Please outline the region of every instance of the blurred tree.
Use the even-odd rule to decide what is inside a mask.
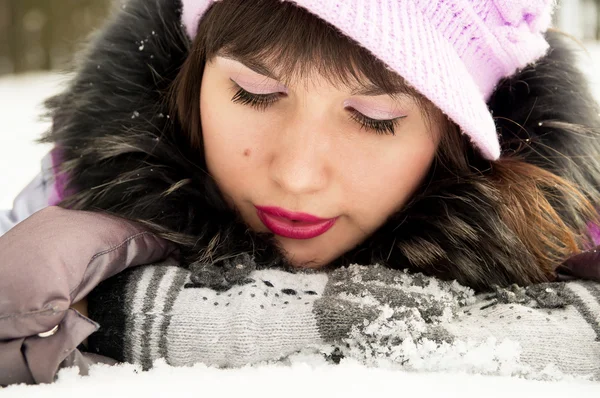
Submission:
[[[0,75],[8,73],[16,73],[34,70],[44,70],[66,66],[84,38],[106,18],[113,2],[117,5],[117,0],[0,0]],[[558,0],[561,6],[566,12],[559,11],[555,16],[555,22],[568,32],[584,38],[585,32],[581,28],[583,23],[597,25],[585,30],[589,36],[595,34],[600,41],[600,0]],[[584,14],[582,6],[587,3],[595,6],[596,16]]]
[[[596,0],[596,40],[600,40],[600,0]]]
[[[0,37],[8,40],[0,39],[0,74],[7,73],[17,73],[34,70],[45,70],[63,67],[70,61],[80,42],[105,19],[110,8],[111,0],[0,0]]]

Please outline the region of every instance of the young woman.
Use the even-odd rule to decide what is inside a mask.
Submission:
[[[590,244],[589,226],[599,202],[598,107],[560,34],[545,31],[550,21],[552,1],[521,2],[515,7],[504,1],[464,1],[452,6],[425,1],[406,6],[403,2],[362,2],[355,6],[324,2],[229,1],[185,1],[181,30],[179,2],[158,1],[144,8],[133,1],[96,37],[69,90],[50,102],[55,124],[45,141],[57,143],[56,168],[64,169],[68,195],[59,187],[65,208],[103,210],[140,221],[180,245],[195,271],[242,252],[252,252],[260,264],[286,262],[299,267],[322,267],[329,264],[380,262],[395,268],[413,268],[479,288],[516,283],[524,284],[552,280],[555,268],[565,259]]]
[[[245,279],[247,273],[230,271],[245,261],[259,267],[329,269],[353,263],[417,270],[483,291],[496,285],[529,284],[556,280],[558,267],[568,258],[595,245],[597,210],[600,204],[599,109],[577,64],[569,39],[549,29],[554,2],[550,0],[371,1],[185,0],[131,0],[93,38],[68,89],[48,102],[54,123],[44,140],[57,144],[52,156],[55,175],[47,178],[53,189],[22,194],[23,203],[40,194],[64,208],[108,213],[137,222],[178,247],[181,264],[191,269],[193,284],[224,290]]]

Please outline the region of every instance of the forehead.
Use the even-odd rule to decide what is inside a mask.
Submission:
[[[203,53],[206,59],[211,59],[220,53],[238,60],[248,67],[266,76],[272,77],[284,84],[292,82],[304,82],[315,76],[321,77],[334,86],[341,88],[363,88],[369,95],[378,92],[392,95],[398,93],[407,94],[420,101],[425,105],[428,101],[404,79],[389,68],[380,60],[364,48],[324,20],[291,2],[269,0],[257,1],[232,0],[221,2],[216,2],[202,20],[197,37],[196,49]]]

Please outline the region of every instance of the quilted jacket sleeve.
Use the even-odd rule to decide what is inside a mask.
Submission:
[[[175,248],[171,244],[133,223],[116,217],[95,213],[62,209],[57,207],[47,207],[21,222],[0,238],[0,384],[52,382],[62,362],[78,364],[85,362],[75,349],[86,338],[97,329],[98,325],[70,308],[71,304],[78,302],[102,281],[128,268],[162,260],[174,254]]]

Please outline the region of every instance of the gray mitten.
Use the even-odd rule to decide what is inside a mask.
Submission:
[[[278,270],[263,270],[251,272],[244,285],[235,286],[225,292],[199,286],[191,281],[192,272],[168,262],[139,268],[123,274],[100,285],[90,298],[89,316],[101,324],[100,330],[90,338],[91,349],[98,353],[116,356],[127,362],[142,364],[143,368],[150,368],[154,360],[164,357],[170,365],[184,366],[196,363],[228,367],[279,359],[308,346],[322,343],[313,310],[316,300],[322,297],[327,281],[327,274],[295,274]],[[121,318],[117,317],[118,309],[106,314],[107,305],[122,310]]]
[[[98,339],[95,348],[99,353],[114,352],[115,333],[122,336],[123,359],[150,368],[154,359],[165,358],[170,365],[184,366],[196,363],[228,367],[282,359],[299,352],[324,354],[337,360],[346,357],[371,365],[397,366],[404,369],[447,370],[536,377],[568,375],[598,378],[600,374],[600,348],[592,318],[600,313],[598,301],[591,292],[596,286],[573,282],[535,290],[499,290],[492,296],[475,296],[471,290],[456,283],[397,271],[378,266],[354,266],[327,273],[294,273],[277,270],[258,270],[251,273],[247,284],[223,292],[197,287],[190,283],[190,271],[166,264],[136,268],[120,277],[126,279],[123,309],[125,320],[112,318],[94,318],[94,309],[90,308],[91,317],[101,323],[100,336],[109,329],[113,335]],[[108,280],[101,288],[108,292],[111,286]],[[558,289],[553,294],[545,289]]]
[[[340,283],[349,285],[353,282],[342,280],[347,274],[336,272],[330,280],[328,273],[306,272],[295,273],[272,269],[257,270],[244,277],[244,283],[223,291],[198,286],[191,272],[167,262],[130,271],[100,285],[90,297],[90,317],[101,324],[100,330],[89,339],[91,348],[96,352],[149,368],[156,359],[165,358],[170,365],[183,366],[198,363],[228,367],[281,359],[308,347],[324,347],[333,342],[342,343],[343,339],[349,337],[355,325],[379,318],[386,308],[370,303],[363,303],[342,292]],[[237,268],[232,262],[232,270]]]

